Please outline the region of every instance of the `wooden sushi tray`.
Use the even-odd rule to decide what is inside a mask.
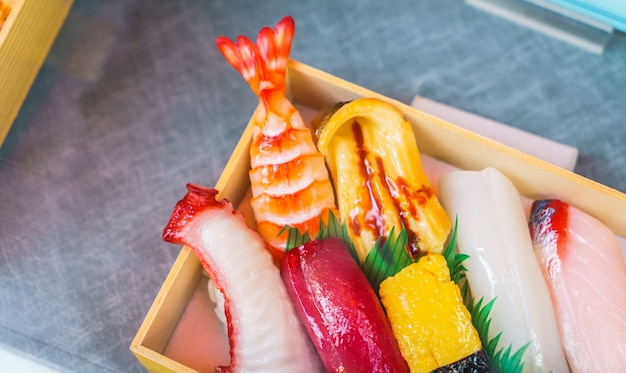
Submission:
[[[291,60],[288,69],[288,94],[296,104],[316,111],[330,104],[362,97],[376,97],[392,104],[401,111],[412,125],[420,152],[461,169],[480,170],[488,166],[494,167],[511,179],[521,194],[532,199],[557,198],[576,206],[601,220],[618,235],[626,238],[626,194],[613,189],[548,163],[420,111],[412,107],[353,84],[296,61]],[[199,263],[190,249],[184,246],[130,346],[131,351],[150,372],[190,372],[211,370],[211,364],[218,364],[221,356],[228,355],[224,332],[212,318],[212,311],[193,321],[194,315],[207,308],[206,279]],[[246,199],[249,193],[249,147],[253,126],[249,123],[215,187],[221,193],[220,197],[228,199],[248,216],[249,208]]]
[[[21,107],[47,55],[49,50],[59,31],[72,5],[73,0],[1,0],[0,4],[9,9],[5,23],[1,25],[0,32],[0,146],[1,146]]]

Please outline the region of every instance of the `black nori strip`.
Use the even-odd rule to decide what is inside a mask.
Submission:
[[[436,369],[430,373],[495,373],[495,370],[491,366],[491,362],[485,351],[482,349],[458,361]]]

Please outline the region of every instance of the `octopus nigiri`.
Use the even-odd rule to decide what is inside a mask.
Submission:
[[[310,241],[287,252],[281,261],[281,273],[289,294],[328,372],[379,372],[400,373],[409,371],[408,366],[403,358],[385,313],[374,291],[357,263],[342,240],[337,238],[329,238]]]
[[[626,371],[626,265],[616,237],[602,222],[573,206],[558,200],[544,200],[533,202],[529,224],[535,253],[550,290],[566,355],[573,372],[619,372]]]
[[[439,182],[440,200],[450,216],[458,217],[457,246],[459,251],[470,256],[463,264],[467,269],[466,276],[473,297],[486,303],[496,298],[491,313],[490,341],[501,331],[500,346],[505,348],[511,345],[514,352],[527,346],[523,356],[524,372],[568,372],[567,363],[561,344],[554,313],[548,289],[532,251],[532,244],[520,195],[511,181],[497,170],[489,167],[481,171],[453,171],[443,176]]]
[[[248,227],[242,214],[226,200],[216,200],[217,190],[188,184],[188,192],[182,200],[178,202],[167,225],[163,231],[163,239],[168,242],[187,245],[192,249],[211,278],[217,290],[223,295],[231,358],[229,366],[215,369],[224,372],[267,371],[278,372],[316,372],[321,370],[321,363],[290,300],[278,270],[260,235]]]
[[[251,162],[250,176],[252,195],[251,205],[256,219],[256,229],[264,238],[275,257],[279,260],[285,250],[287,233],[279,234],[284,226],[291,226],[315,236],[319,230],[320,216],[326,217],[329,210],[335,209],[335,197],[323,156],[318,152],[310,129],[305,124],[299,112],[285,95],[286,85],[285,77],[292,40],[295,30],[293,19],[287,15],[272,29],[262,28],[255,44],[244,36],[239,36],[236,43],[224,37],[217,38],[217,46],[229,63],[243,76],[260,100],[252,119],[254,126],[250,150]]]

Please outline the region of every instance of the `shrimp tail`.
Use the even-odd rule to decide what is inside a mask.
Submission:
[[[266,26],[260,30],[255,44],[245,36],[239,36],[236,43],[222,35],[215,40],[218,48],[225,58],[243,77],[248,83],[255,94],[260,97],[264,90],[277,90],[282,91],[286,88],[285,74],[292,42],[295,31],[295,25],[292,16],[286,16],[272,29]]]

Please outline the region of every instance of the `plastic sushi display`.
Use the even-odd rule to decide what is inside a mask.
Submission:
[[[285,76],[294,29],[292,17],[285,17],[273,28],[262,28],[255,43],[242,35],[235,41],[220,36],[216,44],[229,63],[240,73],[260,100],[252,118],[253,134],[250,149],[250,181],[255,225],[248,227],[242,213],[225,200],[217,200],[218,190],[190,184],[186,196],[177,204],[162,237],[166,241],[191,247],[223,301],[216,311],[225,319],[230,349],[230,366],[217,367],[215,371],[354,372],[573,372],[621,371],[626,365],[626,265],[613,233],[598,221],[559,201],[537,201],[528,220],[514,184],[495,169],[450,172],[441,179],[437,194],[424,171],[412,127],[392,105],[379,99],[365,98],[339,103],[322,111],[309,126],[286,95]]]

